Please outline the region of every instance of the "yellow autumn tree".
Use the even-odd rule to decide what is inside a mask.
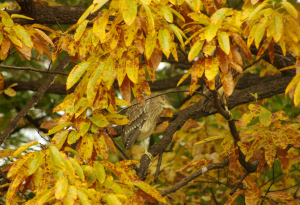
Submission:
[[[214,204],[298,204],[300,195],[299,175],[300,143],[299,118],[300,88],[300,6],[298,2],[274,0],[130,0],[50,1],[17,0],[15,4],[3,3],[0,7],[0,100],[1,134],[0,138],[1,176],[0,191],[3,204],[127,204],[193,204],[197,203]],[[123,108],[130,107],[133,97],[142,105],[154,90],[168,95],[177,111],[165,110],[149,143],[152,160],[142,152],[139,144],[127,153],[119,138],[122,131],[121,127],[129,123]],[[39,138],[44,141],[29,139],[21,132],[33,127],[40,134]]]

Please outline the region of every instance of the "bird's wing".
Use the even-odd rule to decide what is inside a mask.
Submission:
[[[131,149],[134,144],[136,141],[147,118],[147,114],[145,111],[145,105],[137,105],[128,109],[127,113],[126,111],[127,118],[132,122],[127,124],[122,127],[122,140],[123,144],[127,150]]]

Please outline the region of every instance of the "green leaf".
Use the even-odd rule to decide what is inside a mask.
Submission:
[[[76,173],[82,181],[85,181],[85,177],[83,171],[81,167],[75,159],[71,158],[70,159],[71,163],[72,163],[76,170]]]
[[[33,43],[32,43],[30,35],[26,29],[23,26],[17,25],[12,27],[15,32],[17,35],[21,40],[21,42],[22,40],[24,44],[30,48],[34,47],[33,46]]]
[[[51,162],[54,166],[59,167],[61,167],[62,164],[60,156],[59,151],[56,147],[52,146],[50,146],[50,156]]]
[[[89,117],[89,118],[93,123],[99,127],[105,127],[108,123],[107,119],[106,118],[106,117],[101,114],[95,114],[97,115],[93,115],[93,117]]]
[[[218,41],[221,48],[227,55],[229,55],[230,49],[230,44],[229,37],[227,32],[219,32],[217,38],[218,36]]]
[[[86,61],[82,62],[76,65],[72,70],[68,77],[67,81],[66,85],[67,83],[67,90],[71,88],[80,78],[86,70],[90,64],[90,62],[89,62]]]
[[[161,46],[163,52],[166,56],[168,59],[171,52],[171,37],[170,33],[167,29],[163,28],[161,29],[160,29],[158,34],[159,42]]]
[[[104,167],[99,161],[95,161],[97,162],[94,162],[94,165],[96,173],[95,172],[96,178],[100,181],[98,182],[103,183],[105,181],[106,175],[104,168]]]
[[[129,26],[133,23],[136,17],[137,13],[137,4],[136,0],[124,0],[123,14],[123,18],[126,24]]]

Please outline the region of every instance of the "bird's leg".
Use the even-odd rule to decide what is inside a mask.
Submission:
[[[227,105],[225,105],[225,109],[229,114],[230,115],[230,119],[228,121],[234,120],[233,119],[233,115],[229,110]]]
[[[144,143],[145,153],[143,154],[145,154],[149,157],[150,161],[154,158],[153,157],[152,154],[147,151],[146,140],[146,139],[142,142]]]

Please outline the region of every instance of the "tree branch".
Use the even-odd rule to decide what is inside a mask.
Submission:
[[[30,109],[36,105],[42,97],[47,89],[48,89],[58,75],[59,74],[51,74],[45,81],[43,85],[39,88],[35,95],[34,94],[28,103],[18,114],[10,123],[6,129],[2,134],[0,137],[0,145],[7,139],[10,134],[16,127],[22,118],[28,113]],[[56,68],[55,71],[63,71],[64,68],[69,64],[70,60],[69,55],[62,60]]]

